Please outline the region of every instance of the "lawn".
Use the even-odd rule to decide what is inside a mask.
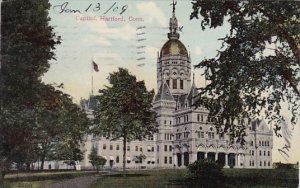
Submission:
[[[128,172],[127,177],[123,178],[121,173],[119,174],[104,176],[98,180],[97,181],[91,188],[124,188],[122,187],[141,188],[153,188],[166,187],[166,185],[171,185],[171,184],[170,180],[181,179],[183,178],[186,172],[186,170],[181,170],[175,169],[169,170],[163,169],[158,170],[140,171]]]
[[[74,171],[73,171],[68,171],[64,172],[49,172],[29,173],[31,172],[16,174],[10,174],[5,177],[4,188],[21,188],[19,187],[26,188],[43,188],[47,185],[58,182],[77,177],[82,176],[92,175],[96,173],[92,172]]]
[[[159,170],[129,171],[126,178],[123,178],[121,172],[112,172],[103,176],[97,175],[100,178],[95,182],[94,182],[90,188],[164,188],[197,188],[202,186],[193,186],[185,180],[187,170],[171,169]],[[299,179],[299,171],[295,169],[286,170],[282,169],[259,170],[257,169],[223,169],[226,176],[221,186],[223,188],[247,187],[256,188],[277,188],[281,187],[290,188],[297,188]],[[62,172],[60,173],[45,173],[29,174],[14,176],[7,176],[5,183],[5,188],[43,188],[47,185],[80,176],[89,176],[95,174],[92,172]]]
[[[133,188],[166,188],[195,187],[199,187],[199,185],[195,186],[190,185],[190,182],[185,182],[184,179],[187,170],[169,170],[158,170],[148,171],[130,172],[126,178],[123,178],[121,174],[114,175],[101,177],[91,188],[124,188],[128,187]],[[224,169],[226,177],[223,184],[219,187],[232,187],[230,188],[238,187],[242,187],[261,188],[265,187],[274,188],[284,187],[289,188],[298,188],[299,171],[294,169],[286,170],[272,169],[268,170],[246,169]]]

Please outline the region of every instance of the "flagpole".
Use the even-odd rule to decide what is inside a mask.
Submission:
[[[92,77],[92,97],[93,95],[93,58],[91,61],[91,65]]]

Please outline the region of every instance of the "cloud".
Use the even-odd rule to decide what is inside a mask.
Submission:
[[[122,60],[120,56],[118,55],[120,54],[114,53],[98,53],[94,55],[94,58],[97,63],[97,61],[101,62],[105,62],[110,61],[110,63],[113,59],[113,62],[121,61]]]
[[[161,51],[159,50],[161,49],[151,46],[146,46],[145,51],[147,56],[151,58],[149,59],[156,59],[157,57],[157,52]]]
[[[98,36],[102,36],[103,38],[110,39],[119,40],[117,39],[124,40],[130,40],[135,37],[135,28],[128,24],[125,25],[121,27],[109,27],[104,21],[102,22],[98,22],[100,23],[89,25],[91,26],[91,30],[93,33],[97,33]]]
[[[154,20],[155,20],[162,26],[166,26],[167,24],[167,20],[161,8],[157,6],[158,5],[154,2],[141,2],[143,3],[138,3],[137,2],[136,7],[139,13],[146,16],[145,20],[149,20],[147,21],[152,22]]]
[[[203,53],[202,47],[201,49],[199,46],[196,46],[194,51],[195,55],[202,55]]]

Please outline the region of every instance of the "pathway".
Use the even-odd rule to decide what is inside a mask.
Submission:
[[[101,176],[97,176],[93,175],[95,176],[88,176],[78,177],[71,179],[60,182],[55,183],[47,186],[46,188],[86,188],[90,187],[92,183],[96,181],[97,179],[101,178]]]

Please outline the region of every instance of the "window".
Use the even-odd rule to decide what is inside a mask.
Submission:
[[[270,166],[270,161],[268,161],[268,166]]]
[[[172,145],[169,146],[169,151],[172,151]]]
[[[117,145],[116,148],[116,150],[119,150],[119,145]]]
[[[119,163],[119,156],[117,156],[116,159],[116,163]]]
[[[138,146],[135,146],[135,151],[138,151]]]
[[[166,156],[165,155],[164,162],[166,165],[167,163],[168,158]]]
[[[183,80],[180,80],[180,89],[183,89]]]
[[[188,114],[186,117],[186,121],[188,122],[189,121]]]
[[[159,152],[159,146],[157,144],[157,152]]]
[[[264,141],[262,141],[262,146],[264,146]]]
[[[264,161],[264,166],[266,166],[266,161]]]
[[[164,145],[164,151],[167,151],[167,145]]]
[[[106,144],[103,144],[103,150],[106,150]]]
[[[202,131],[200,132],[198,132],[198,138],[204,138],[204,132]]]
[[[208,138],[210,139],[214,139],[214,132],[208,132]]]
[[[154,152],[154,146],[152,146],[151,151]]]
[[[177,89],[177,79],[173,79],[173,89]]]
[[[264,151],[264,156],[266,156],[266,151]]]
[[[110,150],[113,150],[113,145],[110,145]]]
[[[170,86],[169,83],[170,85],[170,80],[166,80],[167,85]]]
[[[262,166],[262,161],[260,161],[260,166]]]
[[[270,151],[268,151],[268,156],[270,156]]]
[[[181,139],[181,133],[176,133],[176,139]]]
[[[250,146],[253,146],[254,142],[252,140],[250,143]]]
[[[157,164],[159,164],[159,159],[157,159]]]
[[[201,115],[201,122],[203,122],[203,115]]]
[[[164,120],[164,124],[166,125],[166,120]]]
[[[259,141],[259,146],[261,146],[261,141]]]
[[[141,153],[143,150],[142,145],[140,148]]]
[[[127,146],[127,151],[130,151],[130,146]]]
[[[200,114],[197,114],[197,120],[199,123],[200,119]]]
[[[254,150],[252,150],[252,156],[254,156]]]
[[[259,156],[261,156],[261,149],[259,152]]]
[[[172,157],[169,157],[169,164],[172,164]]]

